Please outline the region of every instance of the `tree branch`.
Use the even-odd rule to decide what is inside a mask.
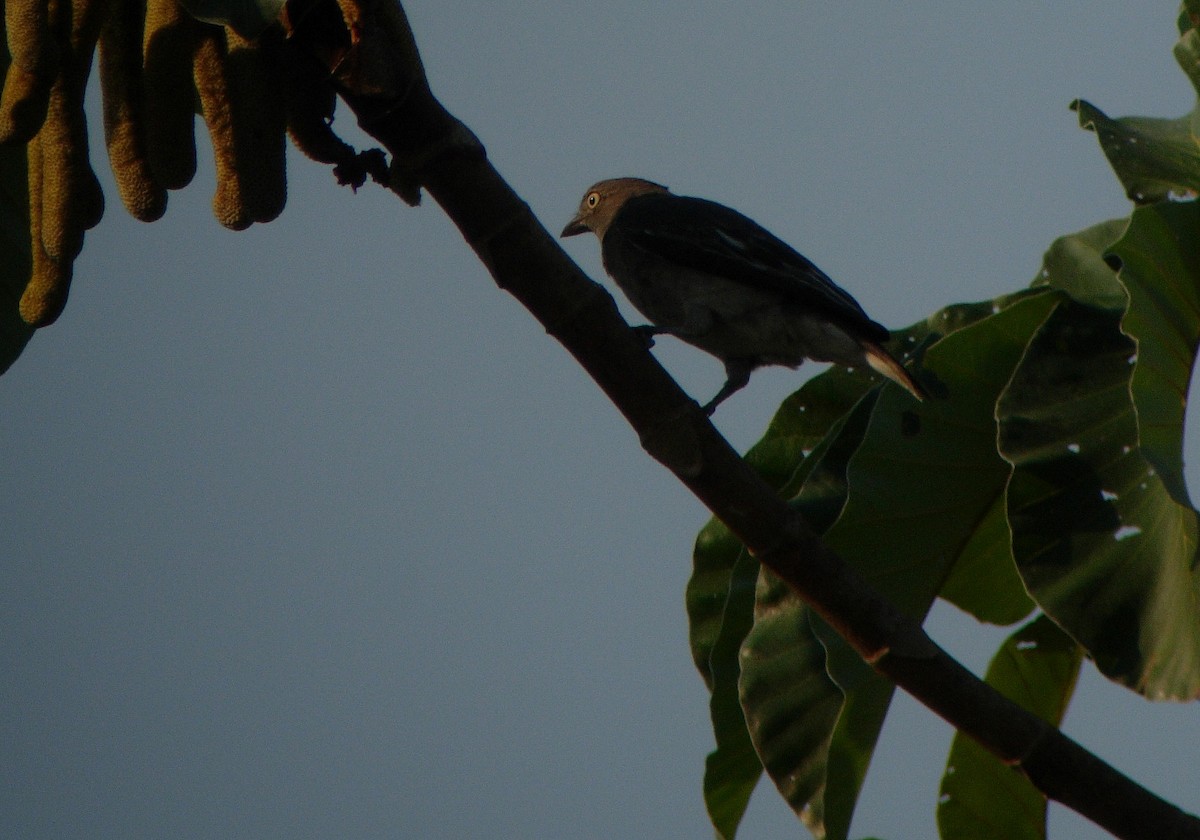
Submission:
[[[1048,724],[989,687],[937,646],[917,623],[869,588],[850,567],[824,546],[802,517],[777,496],[723,439],[697,405],[674,382],[621,317],[611,296],[577,267],[489,163],[480,141],[433,97],[403,11],[393,0],[341,0],[340,7],[331,0],[290,0],[289,14],[295,38],[329,66],[362,127],[394,155],[393,174],[402,195],[419,184],[439,203],[500,286],[519,300],[589,373],[636,430],[644,450],[674,473],[765,565],[782,578],[874,668],[1007,763],[1021,768],[1043,794],[1072,808],[1120,838],[1154,840],[1200,839],[1200,821],[1135,783]]]

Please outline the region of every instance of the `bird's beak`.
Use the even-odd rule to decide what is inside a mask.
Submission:
[[[565,226],[560,235],[560,238],[563,238],[578,235],[587,232],[588,229],[583,222],[581,216],[577,215]]]

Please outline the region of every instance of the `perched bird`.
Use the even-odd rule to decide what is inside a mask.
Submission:
[[[723,360],[728,380],[704,409],[710,416],[720,403],[747,384],[753,369],[767,365],[799,366],[805,358],[858,367],[866,365],[904,388],[921,401],[928,393],[881,344],[889,339],[888,329],[870,319],[855,300],[805,257],[743,214],[710,200],[674,195],[664,186],[635,177],[600,181],[587,190],[577,212],[561,233],[562,238],[592,231],[600,240],[604,267],[631,302],[652,324],[637,328],[648,339],[657,334],[671,334]]]

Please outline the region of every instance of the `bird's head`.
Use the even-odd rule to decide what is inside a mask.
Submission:
[[[586,192],[575,215],[562,231],[561,237],[574,236],[590,230],[602,240],[616,214],[628,199],[640,195],[651,193],[667,193],[669,189],[656,183],[638,178],[618,178],[601,181],[591,186]]]

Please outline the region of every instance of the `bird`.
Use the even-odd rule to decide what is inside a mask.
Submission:
[[[888,329],[869,318],[857,301],[798,251],[738,211],[714,201],[671,193],[666,186],[640,178],[625,177],[600,181],[588,188],[561,238],[592,231],[600,241],[603,266],[632,304],[651,324],[633,328],[652,346],[654,335],[670,334],[722,360],[727,381],[702,410],[710,417],[723,401],[746,386],[754,369],[771,364],[797,368],[805,358],[871,369],[902,387],[921,402],[929,393],[882,345],[891,338]]]

